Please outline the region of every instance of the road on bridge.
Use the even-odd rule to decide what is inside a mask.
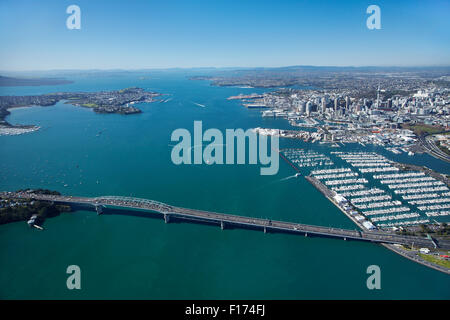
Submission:
[[[224,228],[226,225],[235,226],[259,228],[265,231],[275,231],[315,235],[345,239],[350,239],[382,243],[401,244],[418,247],[434,247],[433,242],[429,238],[414,236],[405,236],[385,231],[361,231],[301,224],[293,222],[281,221],[236,215],[219,213],[179,207],[173,206],[152,200],[125,197],[107,196],[94,198],[43,194],[37,194],[26,192],[14,193],[16,192],[2,192],[0,196],[10,198],[32,199],[36,200],[51,201],[59,203],[72,204],[82,204],[91,205],[95,207],[104,206],[110,206],[134,209],[139,209],[148,210],[160,214],[168,222],[170,217],[174,217],[196,221],[202,221],[215,223],[220,225]],[[450,249],[450,241],[440,240],[439,246],[444,249]]]

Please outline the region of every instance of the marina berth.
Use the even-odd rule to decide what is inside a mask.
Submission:
[[[450,198],[439,198],[435,199],[431,199],[419,200],[410,201],[408,202],[412,205],[414,205],[430,204],[443,203],[450,202]]]
[[[408,207],[403,206],[401,207],[397,207],[386,209],[373,210],[369,211],[365,211],[361,212],[366,216],[369,216],[383,214],[387,214],[399,212],[406,212],[412,210]]]
[[[396,200],[397,201],[390,201],[378,202],[374,202],[367,204],[355,204],[355,208],[356,207],[359,209],[365,209],[378,208],[395,206],[399,206],[402,204],[401,202]]]
[[[343,196],[347,198],[357,197],[370,194],[372,195],[377,194],[385,193],[385,191],[377,188],[372,188],[370,189],[358,191],[352,191],[339,193]]]
[[[418,209],[422,211],[431,210],[431,211],[443,209],[450,209],[450,204],[441,204],[443,205],[439,205],[423,206],[418,206]]]
[[[381,195],[377,196],[372,196],[366,197],[354,198],[350,201],[354,204],[357,203],[366,202],[377,201],[390,200],[393,198],[389,195]]]
[[[332,169],[327,169],[319,170],[315,170],[311,172],[313,175],[326,174],[341,173],[345,172],[349,172],[353,171],[349,168],[336,168]]]
[[[388,174],[374,175],[373,178],[376,179],[392,179],[401,178],[418,177],[425,176],[425,173],[423,172],[407,172],[409,173],[404,173]]]
[[[333,187],[330,189],[336,192],[347,191],[352,190],[356,190],[365,189],[365,186],[361,184],[357,184],[353,185],[345,185],[337,187]]]
[[[409,183],[415,182],[434,181],[436,181],[437,180],[432,177],[419,177],[415,178],[409,178],[399,179],[381,180],[380,183],[383,184],[389,184],[404,183],[411,182]]]
[[[325,179],[334,179],[341,178],[354,177],[359,175],[358,173],[354,172],[346,172],[348,173],[335,174],[319,175],[315,175],[315,178],[320,180]]]
[[[422,187],[437,186],[442,186],[445,184],[441,181],[434,181],[432,182],[415,183],[403,184],[396,184],[388,185],[388,188],[391,189],[405,189]]]
[[[374,168],[359,168],[360,172],[364,173],[381,172],[399,171],[399,168],[395,167],[378,167]]]
[[[372,222],[382,221],[393,220],[397,220],[413,218],[421,216],[417,213],[406,213],[404,214],[394,215],[386,216],[374,217],[370,218]]]
[[[438,186],[440,187],[421,188],[416,188],[402,189],[394,190],[394,193],[397,194],[408,194],[421,193],[432,192],[443,191],[447,191],[449,190],[447,186]]]
[[[387,159],[383,158],[378,158],[374,159],[370,158],[365,158],[367,159],[343,159],[349,163],[380,163],[391,162]]]
[[[404,195],[400,197],[405,200],[412,200],[428,198],[436,198],[442,196],[436,193],[418,193],[420,194]]]
[[[407,221],[402,221],[387,223],[378,224],[377,226],[382,227],[390,227],[401,226],[412,225],[425,224],[430,222],[430,220],[428,219],[415,219],[417,220]]]
[[[374,163],[355,162],[356,163],[351,163],[352,166],[357,167],[377,167],[382,166],[380,167],[387,166],[391,166],[391,164],[386,162]]]
[[[444,211],[439,211],[441,212],[435,211],[430,211],[424,213],[429,217],[431,217],[446,216],[450,215],[450,211],[448,210]]]
[[[325,181],[325,184],[330,186],[346,184],[357,184],[366,183],[368,182],[367,179],[363,178],[360,178],[356,179],[349,179],[329,180]]]

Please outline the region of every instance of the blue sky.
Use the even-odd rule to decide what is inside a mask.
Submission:
[[[247,0],[234,1],[212,0],[207,1],[173,0],[156,1],[150,0],[105,1],[97,0],[46,1],[0,0],[0,70],[17,71],[26,70],[73,69],[123,69],[189,67],[270,67],[296,65],[375,66],[403,66],[450,65],[450,1],[434,0],[347,1],[295,0],[259,1]],[[76,3],[81,9],[81,30],[67,30],[66,25],[66,7]],[[381,30],[369,30],[366,26],[366,7],[376,3],[381,9]]]

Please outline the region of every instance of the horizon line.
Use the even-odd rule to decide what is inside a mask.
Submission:
[[[158,70],[182,70],[205,69],[273,69],[292,68],[299,67],[322,68],[398,68],[450,68],[450,64],[448,65],[407,65],[403,66],[399,65],[361,65],[357,66],[353,65],[293,65],[271,66],[255,66],[251,67],[247,66],[234,66],[224,67],[210,66],[188,67],[153,67],[131,68],[122,68],[118,67],[104,68],[58,68],[46,69],[0,70],[0,73],[17,72],[45,72],[78,71],[135,71]]]

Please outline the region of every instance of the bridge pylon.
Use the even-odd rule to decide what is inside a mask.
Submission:
[[[221,230],[224,230],[225,228],[225,224],[223,220],[221,222]]]
[[[98,204],[95,204],[94,206],[97,213],[97,215],[99,215],[103,213],[103,206]]]
[[[165,223],[169,223],[170,221],[170,217],[168,213],[164,213],[164,219]]]

